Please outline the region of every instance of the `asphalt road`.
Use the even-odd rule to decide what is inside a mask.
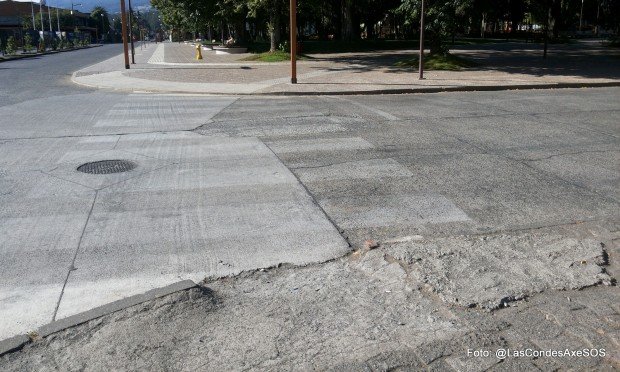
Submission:
[[[116,55],[123,51],[120,43],[87,49],[5,62],[0,63],[0,106],[4,106],[40,98],[89,92],[89,90],[80,88],[70,82],[70,77],[73,72]]]
[[[345,276],[338,264],[276,275],[262,287],[246,276],[259,304],[268,296],[272,279],[288,291],[325,282],[346,303],[346,293],[361,293],[370,300],[349,311],[364,311],[374,297],[385,306],[367,321],[412,298],[386,299],[387,288],[379,287],[377,295],[361,282],[363,276],[397,281],[410,271],[417,282],[407,289],[420,305],[412,322],[424,322],[435,309],[462,305],[494,309],[508,301],[556,293],[555,289],[579,289],[610,282],[618,270],[619,173],[620,89],[579,89],[382,96],[243,98],[153,94],[123,94],[72,87],[66,80],[72,69],[95,62],[97,49],[85,51],[85,61],[58,64],[46,90],[31,88],[47,69],[47,59],[0,64],[0,86],[18,97],[0,107],[0,276],[0,339],[119,298],[184,279],[198,280],[287,263],[305,265],[342,257],[369,239],[395,246],[385,251],[386,262],[369,261]],[[75,171],[81,163],[123,158],[139,165],[131,172],[106,175],[89,175]],[[604,288],[583,294],[586,307],[599,301],[608,309],[614,297]],[[450,320],[422,327],[406,334],[441,335]],[[21,63],[28,63],[33,72],[15,84]],[[224,343],[230,331],[222,328],[211,336]],[[246,361],[229,357],[230,366],[247,367]],[[334,302],[330,313],[321,313],[324,319],[342,310]],[[250,301],[238,314],[261,307]],[[312,309],[313,303],[299,302],[298,309]],[[272,332],[257,326],[255,337]],[[213,286],[230,296],[225,283]],[[171,366],[161,358],[153,368]],[[342,329],[343,334],[355,334],[354,329]],[[336,355],[324,367],[335,365]],[[281,304],[291,301],[282,293]],[[421,290],[430,285],[433,295]],[[113,363],[106,367],[127,368]],[[277,317],[278,302],[272,310]]]

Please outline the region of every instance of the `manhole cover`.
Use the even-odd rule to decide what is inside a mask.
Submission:
[[[102,160],[104,161],[99,161],[87,163],[79,166],[77,170],[84,173],[95,174],[108,174],[119,173],[129,171],[135,168],[138,165],[128,160]]]

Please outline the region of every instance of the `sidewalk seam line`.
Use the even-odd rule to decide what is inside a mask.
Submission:
[[[319,203],[314,195],[300,179],[294,171],[286,165],[270,146],[261,139],[256,137],[262,143],[266,146],[269,150],[278,160],[295,178],[299,184],[305,191],[315,205],[320,210],[337,232],[343,239],[350,248],[352,248],[352,245],[348,238],[341,232],[345,229],[341,229],[333,219],[327,213],[324,209]]]
[[[58,300],[53,314],[52,321],[55,321],[64,293],[67,284],[71,273],[75,268],[75,262],[80,249],[85,232],[93,212],[94,208],[98,195],[99,190],[95,190],[95,195],[89,211],[89,213],[83,227],[78,244],[73,257],[71,264],[69,268],[64,282],[61,291],[60,295]]]

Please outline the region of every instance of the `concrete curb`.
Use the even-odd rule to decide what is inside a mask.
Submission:
[[[196,283],[190,280],[184,280],[164,287],[151,290],[144,293],[125,298],[102,306],[49,323],[38,328],[35,335],[42,338],[58,332],[121,310],[152,300],[177,292],[197,287]],[[0,341],[0,356],[20,349],[28,343],[32,341],[30,336],[26,335],[16,335],[16,336]]]
[[[303,92],[287,91],[265,92],[236,92],[232,91],[224,92],[210,91],[206,92],[177,89],[163,89],[155,87],[143,88],[117,88],[79,81],[81,77],[76,75],[81,71],[77,71],[72,74],[71,81],[75,84],[91,88],[133,93],[137,92],[142,93],[165,94],[183,94],[221,96],[337,96],[360,95],[385,95],[408,94],[418,94],[452,92],[506,91],[513,90],[561,89],[576,88],[620,87],[620,81],[600,82],[562,83],[517,84],[466,86],[450,86],[386,89],[366,90],[322,91]],[[85,75],[87,76],[97,75],[95,74]]]
[[[418,88],[356,91],[312,92],[264,92],[248,94],[249,95],[286,96],[321,96],[330,95],[334,96],[341,95],[377,95],[400,94],[418,94],[431,93],[454,92],[500,91],[519,90],[554,89],[583,88],[616,87],[620,87],[620,81],[616,82],[584,83],[556,83],[534,84],[505,85],[483,86],[440,87]]]
[[[76,51],[84,49],[88,49],[103,46],[103,44],[97,44],[89,46],[63,50],[49,51],[44,53],[40,53],[23,55],[17,55],[10,58],[4,58],[0,59],[0,63],[23,59],[38,57],[48,55],[56,54],[60,53]]]

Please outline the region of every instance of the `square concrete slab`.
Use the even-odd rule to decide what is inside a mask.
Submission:
[[[60,303],[58,317],[63,317],[183,279],[200,281],[209,276],[228,275],[281,263],[305,264],[333,259],[349,251],[348,245],[292,174],[263,143],[255,138],[210,138],[198,135],[176,136],[142,134],[122,137],[114,151],[137,154],[143,167],[148,168],[163,162],[172,164],[118,182],[99,191],[76,257],[75,269],[71,272]],[[89,177],[75,173],[73,177]]]
[[[450,200],[441,195],[430,193],[419,194],[375,195],[369,198],[349,197],[333,199],[324,199],[320,201],[321,205],[340,227],[347,229],[369,227],[382,227],[396,225],[418,226],[454,222],[466,222],[470,221],[469,217]]]
[[[44,173],[37,171],[12,172],[0,171],[0,265],[2,278],[0,287],[0,338],[5,338],[34,329],[38,326],[51,321],[64,283],[95,195],[94,191],[67,181],[60,180]]]

